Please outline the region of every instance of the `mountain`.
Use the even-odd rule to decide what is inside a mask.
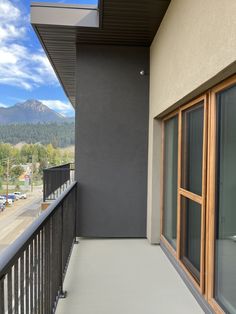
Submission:
[[[29,123],[33,124],[40,123],[53,123],[51,122],[59,123],[63,123],[68,122],[68,118],[65,117],[51,109],[38,100],[28,100],[22,103],[18,103],[13,106],[5,108],[6,107],[0,107],[0,124],[22,124]]]

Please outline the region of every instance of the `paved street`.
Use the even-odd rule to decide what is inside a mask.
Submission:
[[[0,253],[20,235],[33,221],[38,216],[40,212],[40,208],[42,200],[42,188],[38,188],[32,193],[28,193],[28,198],[25,200],[19,200],[11,207],[7,207],[4,212],[0,212]]]

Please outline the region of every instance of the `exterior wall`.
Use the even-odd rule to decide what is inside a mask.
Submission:
[[[140,70],[149,70],[149,48],[141,47],[96,46],[78,45],[77,76],[78,105],[76,109],[76,164],[77,172],[76,176],[79,183],[78,206],[78,235],[88,237],[146,237],[147,183],[148,130],[149,79],[148,75],[140,76]]]
[[[159,29],[155,37],[150,50],[150,101],[149,124],[149,152],[148,175],[148,207],[147,234],[151,243],[158,243],[160,231],[159,225],[160,207],[161,163],[161,151],[160,147],[161,137],[160,122],[154,119],[188,101],[227,77],[236,72],[236,0],[172,0],[170,5]]]

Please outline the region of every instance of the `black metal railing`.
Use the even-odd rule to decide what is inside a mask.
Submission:
[[[0,314],[19,314],[50,314],[55,312],[58,299],[65,296],[63,289],[63,282],[70,256],[76,237],[76,199],[77,185],[74,181],[62,194],[57,200],[53,202],[23,234],[0,255]]]
[[[54,200],[59,197],[62,192],[74,181],[74,164],[70,163],[58,166],[49,168],[43,170],[43,200],[45,201],[50,200]]]

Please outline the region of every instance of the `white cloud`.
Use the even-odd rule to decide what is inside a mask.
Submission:
[[[18,19],[20,17],[20,13],[19,9],[14,6],[10,1],[6,0],[1,0],[0,5],[0,19],[5,22],[10,20],[11,22],[14,19]]]
[[[72,106],[69,102],[63,102],[59,100],[40,100],[40,101],[51,109],[56,111],[65,116],[72,115],[74,114],[74,110]]]
[[[25,38],[27,38],[27,33],[28,15],[23,15],[17,7],[9,0],[1,0],[0,5],[0,84],[4,84],[16,86],[29,90],[42,85],[54,85],[59,83],[54,72],[44,52],[40,48],[38,51],[32,52],[25,44]]]
[[[2,103],[0,103],[0,108],[7,108],[8,106]]]

